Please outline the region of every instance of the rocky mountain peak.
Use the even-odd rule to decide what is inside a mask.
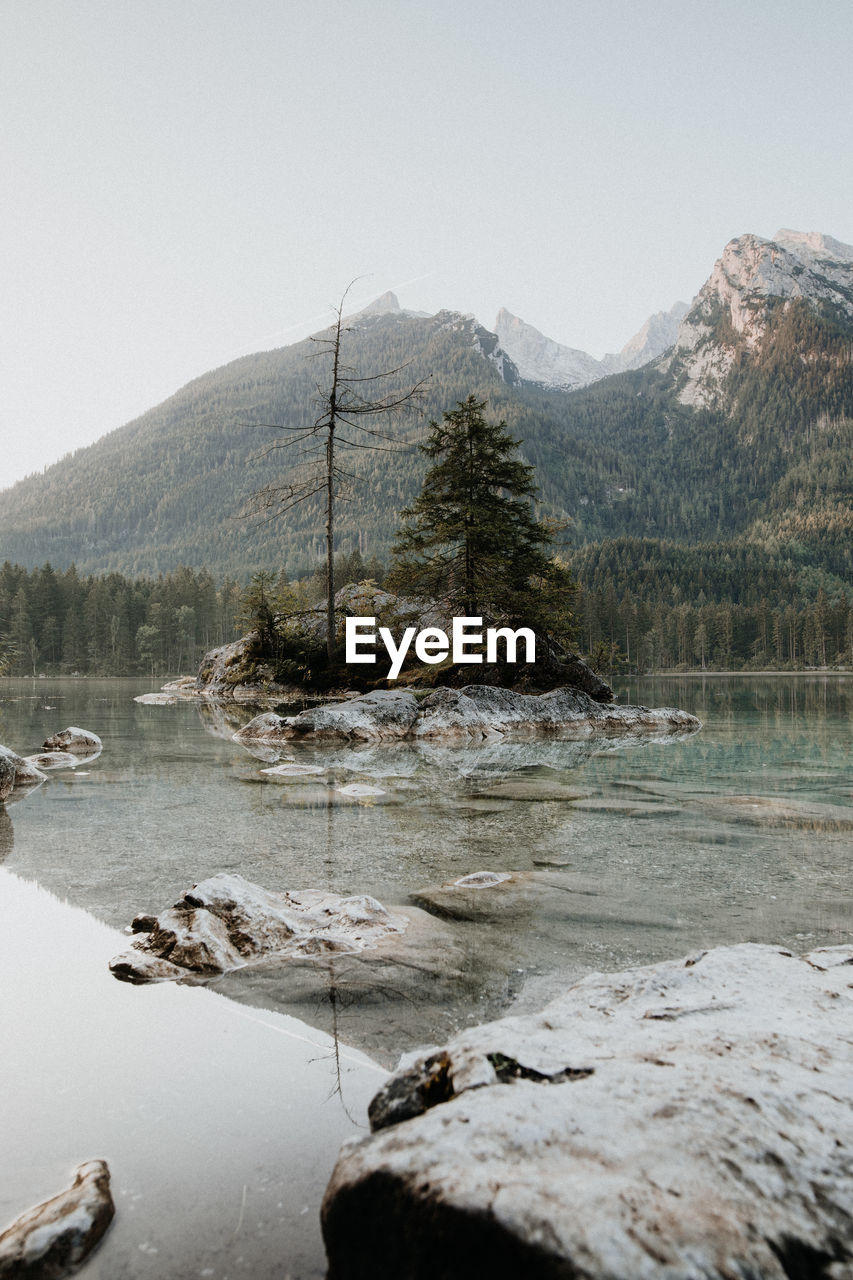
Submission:
[[[572,390],[590,383],[605,375],[601,362],[586,352],[566,346],[548,338],[535,328],[504,308],[500,308],[493,328],[502,348],[510,355],[522,379],[556,389]]]
[[[799,232],[781,228],[773,237],[773,241],[804,261],[811,260],[817,262],[835,260],[846,263],[853,263],[853,246],[847,245],[831,236],[817,232]]]
[[[365,307],[360,311],[359,315],[384,314],[397,314],[401,313],[401,308],[396,294],[392,291],[388,290]]]
[[[824,234],[781,230],[772,241],[747,233],[730,241],[679,327],[674,354],[688,374],[679,394],[682,403],[709,407],[716,404],[739,347],[755,350],[766,333],[772,301],[802,299],[816,306],[827,303],[853,319],[853,248]]]
[[[650,317],[618,354],[606,354],[600,360],[584,351],[566,346],[548,338],[535,328],[502,307],[495,320],[495,331],[503,348],[510,355],[523,379],[554,389],[573,390],[590,384],[612,374],[638,368],[659,356],[675,342],[680,322],[688,310],[687,304],[677,301],[669,311],[661,311]]]

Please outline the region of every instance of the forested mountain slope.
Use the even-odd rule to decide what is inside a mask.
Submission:
[[[429,374],[420,408],[378,426],[395,438],[391,448],[354,451],[341,460],[354,477],[338,515],[339,546],[359,546],[364,554],[386,554],[398,522],[397,513],[417,492],[424,467],[415,442],[426,434],[426,422],[471,393],[489,400],[489,413],[505,419],[537,473],[543,514],[569,518],[575,545],[623,537],[620,563],[645,538],[700,545],[709,563],[718,542],[751,546],[805,580],[819,581],[829,589],[851,576],[851,449],[853,434],[853,250],[828,238],[786,232],[772,242],[748,235],[731,242],[682,322],[672,351],[641,370],[621,373],[574,392],[550,391],[523,381],[495,337],[471,318],[445,312],[429,318],[405,313],[362,315],[346,334],[344,358],[362,377],[406,365],[377,391],[401,390]],[[242,359],[198,378],[151,412],[0,495],[0,556],[32,568],[48,560],[59,569],[74,561],[82,572],[152,573],[184,564],[245,578],[259,566],[294,573],[314,566],[322,555],[322,515],[316,500],[269,524],[243,515],[258,488],[286,477],[293,458],[287,450],[267,451],[285,437],[265,424],[305,425],[316,415],[314,388],[327,376],[314,344],[307,342]]]

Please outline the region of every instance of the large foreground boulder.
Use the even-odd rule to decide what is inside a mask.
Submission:
[[[471,1275],[530,1280],[851,1280],[853,1270],[853,946],[830,948],[800,958],[772,946],[744,944],[614,975],[591,975],[534,1017],[507,1018],[461,1033],[446,1045],[409,1058],[376,1096],[370,1110],[373,1134],[344,1148],[326,1192],[322,1218],[332,1280],[467,1280]]]
[[[403,740],[475,743],[508,736],[518,738],[546,735],[572,737],[625,735],[630,734],[659,735],[694,731],[701,726],[696,717],[674,708],[653,709],[601,703],[578,689],[560,688],[542,695],[524,694],[496,686],[472,685],[462,689],[438,688],[419,700],[404,690],[375,691],[346,701],[306,709],[295,716],[259,715],[235,735],[237,741],[274,743],[294,741],[351,740],[378,741]]]
[[[0,1237],[0,1280],[56,1280],[76,1270],[89,1255],[106,1231],[114,1215],[114,1205],[110,1190],[110,1175],[106,1162],[93,1159],[77,1167],[72,1185],[58,1195],[23,1214]]]

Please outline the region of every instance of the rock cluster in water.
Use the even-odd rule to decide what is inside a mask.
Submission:
[[[84,1262],[106,1231],[114,1215],[114,1205],[110,1190],[110,1176],[107,1164],[101,1160],[92,1160],[77,1167],[72,1185],[53,1198],[29,1210],[15,1221],[0,1237],[0,1280],[55,1280],[74,1271]]]
[[[654,709],[600,703],[578,689],[560,688],[541,695],[525,694],[494,686],[473,685],[460,689],[438,688],[420,699],[405,690],[374,691],[348,700],[309,708],[294,716],[280,716],[271,712],[260,714],[234,735],[237,741],[273,743],[297,740],[426,741],[475,742],[504,737],[530,737],[546,734],[560,736],[616,735],[629,733],[668,734],[693,731],[701,726],[696,717],[675,708]]]
[[[332,1280],[461,1278],[476,1274],[527,1279],[646,1277],[785,1280],[795,1276],[847,1280],[853,1275],[853,1043],[853,946],[828,948],[800,957],[771,946],[743,944],[622,973],[590,976],[534,1016],[509,1017],[461,1033],[446,1045],[408,1057],[370,1105],[373,1134],[344,1147],[324,1199],[323,1222]]]
[[[408,915],[389,911],[369,895],[345,897],[316,890],[277,893],[250,882],[239,875],[220,873],[196,885],[159,916],[137,915],[131,926],[137,937],[128,949],[110,961],[110,969],[117,978],[134,983],[186,978],[194,975],[205,978],[266,960],[302,959],[360,952],[400,938],[410,924]]]

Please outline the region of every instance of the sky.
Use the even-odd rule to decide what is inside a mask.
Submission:
[[[472,312],[489,327],[502,305],[559,342],[600,355],[620,348],[650,314],[696,294],[728,240],[748,231],[770,238],[779,227],[822,231],[853,243],[853,8],[847,0],[640,0],[287,0],[0,0],[0,103],[5,197],[0,210],[0,489],[136,417],[194,377],[244,354],[289,344],[328,324],[332,305],[354,277],[353,309],[392,288],[405,308]]]

